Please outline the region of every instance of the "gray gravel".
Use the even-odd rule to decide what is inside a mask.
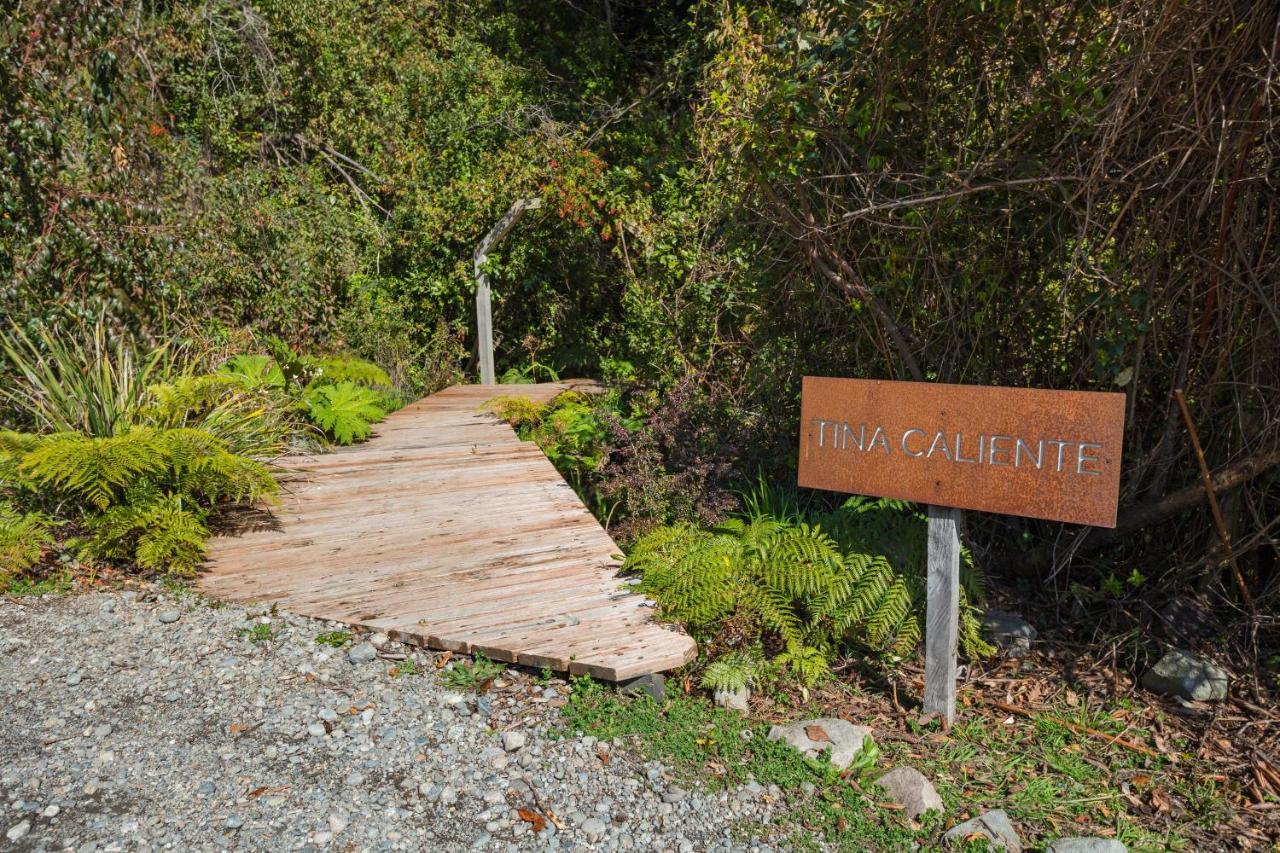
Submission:
[[[315,636],[341,626],[253,608],[211,605],[196,597],[143,588],[22,601],[0,600],[0,787],[4,849],[29,850],[613,850],[713,851],[769,848],[751,838],[782,817],[781,791],[753,784],[728,792],[677,789],[663,767],[637,758],[627,743],[598,743],[590,737],[555,738],[564,683],[537,684],[525,673],[508,673],[481,702],[438,684],[430,655],[375,636],[347,651],[316,645]],[[558,820],[536,835],[516,811],[552,811]],[[275,638],[255,644],[244,630],[266,619]],[[388,672],[407,655],[420,673],[393,678]]]

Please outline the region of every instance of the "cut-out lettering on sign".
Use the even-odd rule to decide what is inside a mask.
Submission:
[[[1121,393],[1062,391],[892,381],[804,377],[802,395],[799,484],[806,487],[903,499],[922,503],[1108,527],[1115,527],[1123,434],[1125,395]]]

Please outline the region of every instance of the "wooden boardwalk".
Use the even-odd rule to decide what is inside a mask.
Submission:
[[[278,526],[212,541],[207,571],[200,575],[200,587],[212,596],[235,601],[273,603],[298,614],[384,631],[405,642],[618,681],[679,666],[695,657],[696,645],[687,635],[654,623],[648,601],[625,590],[617,574],[620,550],[534,443],[521,441],[509,426],[482,410],[485,400],[512,393],[545,402],[572,383],[504,386],[454,386],[387,416],[369,442],[326,454],[288,459],[288,467],[298,472],[275,515]]]

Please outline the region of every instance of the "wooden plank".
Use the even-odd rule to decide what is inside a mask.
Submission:
[[[958,629],[960,543],[957,529],[961,510],[930,505],[928,509],[928,545],[925,684],[923,706],[925,713],[938,713],[949,727],[954,721],[955,709]]]
[[[697,652],[692,639],[651,622],[652,602],[627,590],[617,574],[619,549],[535,445],[520,441],[511,428],[483,410],[485,400],[516,393],[541,402],[576,386],[573,382],[501,387],[456,386],[399,410],[381,424],[371,442],[329,454],[284,460],[292,470],[272,527],[213,541],[209,570],[200,581],[209,593],[231,599],[269,601],[302,614],[382,630],[408,642],[466,652],[475,649],[501,660],[617,678],[683,665]]]

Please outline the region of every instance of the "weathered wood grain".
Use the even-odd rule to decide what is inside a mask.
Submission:
[[[923,699],[923,711],[940,715],[949,727],[954,721],[955,712],[958,629],[960,546],[957,527],[961,510],[930,505],[928,509],[928,541],[925,685]]]
[[[292,473],[271,527],[214,539],[200,584],[208,594],[229,600],[271,602],[300,614],[386,631],[402,641],[467,653],[477,650],[496,659],[620,680],[679,666],[693,659],[697,649],[691,637],[652,622],[652,603],[630,592],[617,576],[620,550],[534,444],[520,441],[511,428],[482,409],[492,397],[515,393],[542,403],[568,389],[590,390],[590,383],[568,382],[511,386],[455,386],[403,408],[378,425],[370,442],[328,454],[286,460]]]

